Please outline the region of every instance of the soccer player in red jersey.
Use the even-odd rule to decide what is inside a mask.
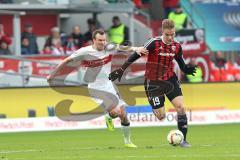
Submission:
[[[174,72],[173,65],[173,60],[176,60],[181,70],[186,74],[190,74],[194,75],[196,71],[196,66],[186,65],[183,59],[182,48],[180,43],[174,41],[175,31],[175,25],[173,21],[168,19],[164,19],[162,23],[162,36],[151,38],[144,46],[149,52],[146,65],[145,78],[144,87],[145,85],[145,90],[148,100],[152,107],[154,115],[160,120],[164,119],[166,115],[164,105],[166,95],[169,100],[175,108],[177,112],[178,129],[182,132],[184,136],[184,140],[181,144],[182,147],[189,147],[191,146],[186,140],[187,131],[188,127],[188,122],[184,107],[183,95],[180,86],[179,80]],[[142,56],[138,54],[132,54],[128,59],[123,65],[122,67],[114,71],[109,75],[109,79],[113,81],[117,79],[120,81],[124,71],[128,66],[136,60]]]

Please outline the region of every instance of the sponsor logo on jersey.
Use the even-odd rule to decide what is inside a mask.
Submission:
[[[106,64],[112,60],[112,56],[110,55],[106,57],[101,59],[93,60],[84,60],[82,61],[82,65],[86,67],[98,67]]]
[[[172,56],[172,57],[176,55],[173,53],[161,53],[160,51],[159,55],[162,56]]]

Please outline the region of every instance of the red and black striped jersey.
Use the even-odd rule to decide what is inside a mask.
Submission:
[[[167,44],[163,42],[162,37],[154,37],[156,38],[151,38],[144,46],[149,52],[146,65],[145,77],[148,79],[153,80],[167,80],[175,74],[174,71],[173,60],[178,58],[182,58],[182,48],[180,43],[175,41],[174,40],[171,44]]]

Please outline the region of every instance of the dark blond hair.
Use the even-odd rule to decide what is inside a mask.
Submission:
[[[171,29],[175,28],[175,24],[173,20],[168,19],[164,19],[162,22],[162,30],[167,29]]]
[[[96,35],[98,34],[103,35],[105,34],[105,31],[101,29],[99,29],[95,30],[92,34],[92,39],[96,39]]]

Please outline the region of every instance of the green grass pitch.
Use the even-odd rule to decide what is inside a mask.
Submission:
[[[210,160],[240,160],[240,124],[229,124],[227,125],[190,126],[189,128],[188,139],[192,146],[191,148],[183,148],[170,146],[167,142],[166,137],[169,130],[175,127],[158,127],[136,128],[131,128],[133,142],[140,147],[136,149],[128,149],[123,147],[123,139],[121,129],[116,129],[113,133],[103,129],[97,130],[60,131],[46,132],[11,133],[6,133],[0,134],[0,160],[166,160],[171,159],[178,160],[201,160],[205,159]]]

